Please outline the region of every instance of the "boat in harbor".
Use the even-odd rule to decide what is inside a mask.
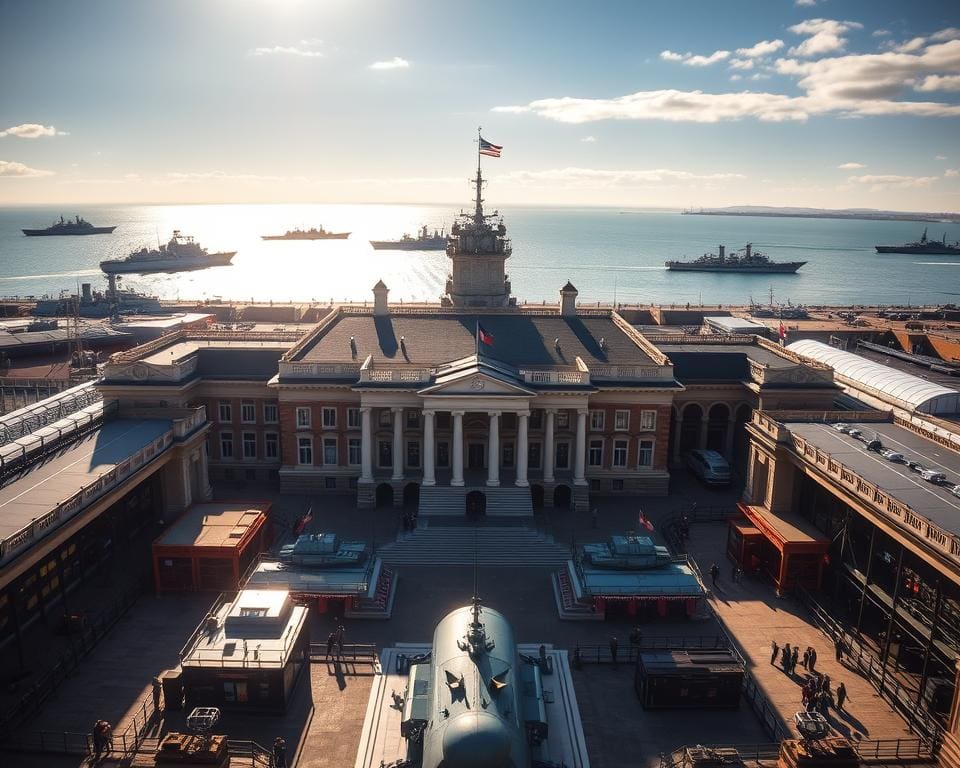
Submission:
[[[165,245],[161,244],[158,249],[150,250],[143,248],[122,259],[100,261],[100,269],[107,274],[128,273],[168,273],[196,270],[216,266],[228,266],[236,252],[226,252],[210,253],[195,242],[193,238],[181,234],[179,230],[175,230],[169,242]]]
[[[316,240],[339,239],[347,239],[351,233],[349,232],[328,232],[321,226],[318,228],[313,228],[306,230],[298,229],[288,230],[284,235],[268,235],[260,236],[264,240],[270,241],[279,240]]]
[[[62,215],[58,221],[44,229],[22,229],[24,236],[55,236],[78,235],[109,234],[115,230],[117,226],[101,227],[96,227],[78,215],[73,219],[65,219]]]
[[[919,241],[898,245],[879,245],[875,246],[877,253],[888,253],[922,255],[960,255],[960,241],[956,241],[952,244],[947,243],[945,233],[941,241],[931,240],[927,238],[927,229],[924,229],[923,235]]]
[[[793,262],[775,262],[763,253],[752,250],[752,244],[748,243],[744,248],[729,255],[725,253],[725,246],[719,245],[719,254],[706,254],[690,262],[670,261],[665,262],[666,269],[673,271],[687,271],[733,273],[794,273],[807,262],[803,261]]]
[[[369,241],[375,250],[411,250],[415,251],[432,250],[446,250],[448,239],[444,232],[435,230],[432,235],[428,232],[428,228],[425,224],[415,237],[405,233],[400,240]]]

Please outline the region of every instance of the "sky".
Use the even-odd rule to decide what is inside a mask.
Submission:
[[[392,0],[0,0],[0,204],[84,203],[381,202],[462,204],[472,196],[467,179],[475,171],[477,126],[488,140],[504,146],[501,159],[484,158],[487,199],[495,204],[660,207],[755,205],[880,208],[893,210],[960,211],[960,2],[926,0],[538,0]]]

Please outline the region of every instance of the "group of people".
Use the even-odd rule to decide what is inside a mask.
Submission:
[[[802,702],[804,709],[808,712],[819,712],[825,716],[830,707],[835,707],[837,711],[842,711],[844,704],[848,697],[845,685],[842,681],[835,690],[836,698],[834,702],[834,692],[831,688],[830,676],[826,674],[814,673],[809,676],[802,688]]]
[[[792,646],[788,643],[781,648],[774,639],[771,643],[771,664],[775,666],[779,655],[781,668],[788,675],[793,676],[797,665],[801,660],[799,645]],[[817,652],[815,648],[808,646],[802,656],[802,667],[810,673],[814,673],[817,660]]]
[[[416,512],[404,512],[401,520],[403,531],[404,533],[413,532],[417,526],[417,516]]]
[[[95,722],[92,734],[94,755],[94,759],[98,761],[102,756],[108,753],[112,750],[112,733],[113,729],[110,723],[106,720],[100,719]]]
[[[338,623],[337,629],[328,634],[326,650],[327,657],[330,658],[336,650],[337,657],[342,656],[343,652],[345,629],[343,625]]]
[[[814,647],[808,646],[801,656],[798,644],[793,646],[788,643],[781,648],[775,639],[771,643],[771,665],[779,663],[786,675],[793,676],[799,662],[807,673],[806,679],[802,686],[802,705],[807,712],[819,712],[825,715],[831,705],[841,712],[848,697],[845,685],[841,682],[836,689],[836,699],[834,703],[834,692],[831,688],[830,676],[816,671],[817,652]],[[841,663],[845,650],[845,645],[842,638],[838,636],[834,639],[836,659]]]

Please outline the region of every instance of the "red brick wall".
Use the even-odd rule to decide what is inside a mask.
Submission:
[[[613,452],[615,440],[628,440],[627,466],[623,469],[637,469],[640,439],[651,439],[655,440],[653,462],[651,469],[662,470],[667,468],[671,407],[667,404],[604,404],[595,406],[591,405],[589,411],[604,411],[604,426],[602,431],[594,431],[590,430],[591,418],[589,413],[587,419],[587,445],[589,451],[589,440],[604,439],[603,469],[613,469]],[[642,411],[656,411],[656,422],[654,431],[640,429]],[[614,429],[617,410],[627,410],[629,414],[628,430],[623,431]]]

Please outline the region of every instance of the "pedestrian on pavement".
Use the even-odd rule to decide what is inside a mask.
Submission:
[[[94,760],[99,761],[104,750],[104,736],[102,726],[104,722],[103,720],[97,720],[93,728],[92,736],[94,755]]]
[[[844,703],[847,698],[847,693],[845,685],[842,681],[837,687],[836,692],[836,708],[839,712],[843,709]]]
[[[719,566],[714,562],[709,569],[712,579],[713,586],[716,587],[718,586],[718,579],[720,571]]]
[[[809,664],[809,671],[814,672],[817,659],[817,653],[815,648],[811,647],[810,651]]]
[[[281,737],[277,737],[274,741],[273,746],[273,754],[274,768],[286,768],[285,740]]]
[[[771,641],[771,655],[770,664],[773,665],[775,664],[779,651],[779,647],[777,642],[775,639]]]
[[[795,645],[792,651],[790,669],[790,673],[792,676],[795,672],[796,667],[798,663],[799,653],[799,646]]]
[[[332,655],[333,649],[336,643],[336,632],[330,632],[327,639],[326,654],[328,658]]]
[[[844,638],[840,635],[838,635],[835,640],[835,653],[836,661],[842,664],[845,647]]]
[[[613,664],[614,669],[616,669],[618,665],[617,657],[618,651],[618,641],[615,636],[611,636],[609,642],[609,646]]]
[[[790,661],[792,657],[791,645],[788,642],[783,648],[781,655],[781,665],[784,672],[789,674]]]
[[[155,676],[152,682],[152,689],[153,703],[155,712],[159,712],[161,708],[161,700],[163,688],[162,680],[160,678]]]
[[[810,647],[808,646],[805,650],[802,657],[802,665],[805,670],[808,669]]]
[[[824,675],[821,682],[821,689],[825,692],[829,694],[831,693],[831,689],[830,685],[831,683],[829,675]]]

